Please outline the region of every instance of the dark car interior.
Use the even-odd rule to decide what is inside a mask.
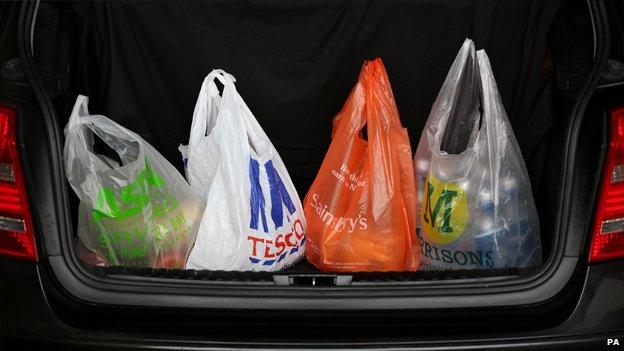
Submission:
[[[497,348],[517,338],[520,349],[535,340],[576,342],[571,335],[622,329],[617,291],[622,285],[622,272],[618,262],[590,262],[590,244],[595,237],[596,215],[608,158],[610,109],[622,105],[624,68],[624,9],[622,1],[509,0],[499,1],[466,0],[236,1],[209,0],[205,1],[46,1],[0,4],[0,18],[12,30],[0,32],[0,79],[0,108],[9,99],[16,107],[19,151],[25,173],[37,251],[34,260],[24,263],[0,257],[2,301],[21,301],[3,306],[0,323],[25,348],[34,347],[23,340],[48,339],[80,349],[106,342],[108,347],[158,346],[171,348],[252,347],[267,343],[309,346],[323,341],[337,348],[371,345],[402,348],[408,338],[419,341],[419,347]],[[98,266],[86,259],[78,241],[79,200],[68,183],[63,164],[64,129],[78,95],[89,96],[89,113],[103,115],[142,136],[183,175],[184,165],[178,146],[188,142],[193,113],[203,79],[214,69],[222,69],[236,77],[236,88],[281,156],[302,201],[314,181],[331,142],[333,121],[355,84],[364,60],[383,59],[402,124],[408,131],[413,154],[435,100],[457,52],[467,37],[489,56],[497,86],[527,169],[539,218],[542,264],[529,267],[442,271],[347,272],[321,271],[305,260],[280,272],[202,270]],[[118,154],[96,139],[96,151],[114,159]],[[448,152],[459,153],[467,141],[459,139]]]
[[[537,267],[443,272],[356,272],[348,274],[321,272],[304,261],[284,272],[192,271],[118,267],[93,267],[78,260],[75,253],[78,200],[66,184],[71,230],[58,233],[58,261],[51,265],[63,265],[63,273],[98,285],[92,299],[106,301],[107,289],[133,295],[154,288],[165,294],[210,294],[218,286],[258,296],[258,289],[277,292],[286,285],[293,292],[319,297],[324,288],[339,294],[377,294],[385,290],[400,295],[402,288],[435,291],[437,295],[450,297],[464,286],[491,292],[544,282],[563,262],[571,265],[565,279],[550,281],[560,288],[572,285],[571,277],[582,261],[584,232],[591,220],[592,189],[598,187],[600,159],[593,150],[601,150],[604,140],[600,130],[581,127],[604,123],[603,117],[589,100],[587,81],[601,48],[595,44],[592,20],[585,2],[532,0],[528,1],[356,1],[340,2],[322,0],[305,2],[279,1],[224,1],[184,2],[184,6],[167,2],[41,2],[38,6],[32,41],[33,65],[53,108],[56,131],[61,136],[77,94],[90,96],[90,113],[104,115],[142,136],[182,173],[184,167],[177,147],[187,142],[197,94],[204,77],[214,68],[222,68],[236,76],[237,88],[282,157],[300,197],[304,197],[317,172],[330,143],[332,119],[339,111],[356,80],[363,61],[381,56],[388,72],[403,126],[408,129],[414,151],[432,105],[460,45],[467,36],[489,55],[500,94],[527,167],[540,221],[543,264]],[[37,150],[45,133],[33,124],[32,136],[26,136],[26,150]],[[605,85],[620,78],[616,75],[596,78],[594,84]],[[570,201],[568,187],[587,189]],[[561,225],[570,216],[575,216],[574,232]],[[578,113],[581,103],[590,111],[583,115]],[[56,276],[55,284],[63,286],[63,278]],[[205,302],[188,299],[189,306]],[[425,306],[435,306],[435,300],[426,300]],[[571,139],[571,131],[581,136]],[[148,304],[159,305],[157,298]]]
[[[584,7],[548,1],[511,1],[498,3],[451,1],[438,3],[389,1],[383,2],[354,1],[346,4],[320,1],[311,3],[270,2],[266,4],[205,2],[189,3],[182,7],[167,3],[41,3],[34,39],[35,60],[43,80],[50,83],[60,125],[65,125],[77,93],[89,96],[91,113],[105,115],[142,136],[182,172],[178,144],[186,142],[198,89],[204,76],[213,68],[223,68],[236,75],[239,90],[280,153],[302,199],[316,174],[330,142],[331,120],[341,107],[356,79],[360,66],[365,59],[381,57],[386,64],[404,126],[408,129],[414,151],[432,104],[457,50],[464,38],[469,37],[490,56],[498,87],[526,163],[539,215],[545,262],[552,250],[561,169],[557,162],[563,146],[561,136],[569,119],[569,112],[592,61],[592,35]],[[309,270],[314,268],[302,264],[294,270]]]

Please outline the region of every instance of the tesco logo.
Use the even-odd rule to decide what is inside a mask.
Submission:
[[[250,207],[251,217],[249,227],[254,231],[268,233],[271,228],[278,232],[274,239],[269,239],[264,236],[251,234],[247,238],[251,245],[252,251],[249,258],[252,263],[270,266],[278,263],[286,257],[299,251],[305,240],[305,230],[299,217],[292,220],[289,216],[284,217],[284,207],[291,216],[297,211],[281,178],[270,160],[263,165],[266,172],[269,185],[269,199],[265,199],[264,193],[260,181],[260,165],[258,161],[250,158]],[[270,216],[266,214],[267,200],[270,200]],[[287,230],[279,234],[280,229],[288,225]],[[271,219],[273,226],[269,227],[267,216]]]

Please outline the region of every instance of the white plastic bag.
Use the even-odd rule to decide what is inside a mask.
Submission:
[[[235,89],[235,78],[221,70],[214,70],[204,80],[195,109],[188,147],[180,145],[181,154],[189,158],[185,161],[187,177],[192,188],[206,200],[206,208],[201,222],[197,240],[186,264],[189,269],[275,271],[288,267],[304,257],[306,224],[301,203],[282,160],[251,112]],[[221,97],[215,84],[216,78],[224,85]]]
[[[473,41],[466,39],[451,68],[433,106],[418,146],[414,160],[419,200],[419,236],[421,240],[421,270],[453,269],[479,269],[509,267],[523,267],[537,265],[541,262],[541,248],[538,219],[527,171],[500,98],[487,54],[482,50],[475,52]],[[478,109],[482,103],[482,114]]]
[[[87,248],[94,251],[106,260],[107,265],[165,268],[183,268],[195,238],[204,207],[200,198],[196,196],[180,173],[149,144],[136,134],[126,129],[107,118],[99,115],[88,115],[88,97],[80,95],[77,99],[65,131],[66,140],[64,150],[67,179],[80,200],[79,211],[78,235]],[[94,152],[94,133],[117,154],[122,164],[108,157]]]

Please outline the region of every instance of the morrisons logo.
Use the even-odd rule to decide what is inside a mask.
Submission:
[[[465,191],[458,184],[451,182],[442,182],[432,175],[429,175],[426,180],[421,213],[423,230],[428,240],[436,244],[442,245],[451,243],[462,235],[468,220],[468,206]]]

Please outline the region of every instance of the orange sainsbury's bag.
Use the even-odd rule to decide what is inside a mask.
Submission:
[[[304,209],[308,225],[308,239],[307,259],[321,270],[344,271],[389,271],[416,270],[419,264],[420,252],[415,232],[416,210],[416,191],[411,156],[411,149],[406,128],[402,128],[391,87],[381,58],[364,63],[359,79],[342,110],[334,119],[331,144],[316,178],[306,196]],[[365,141],[364,127],[367,137]]]

